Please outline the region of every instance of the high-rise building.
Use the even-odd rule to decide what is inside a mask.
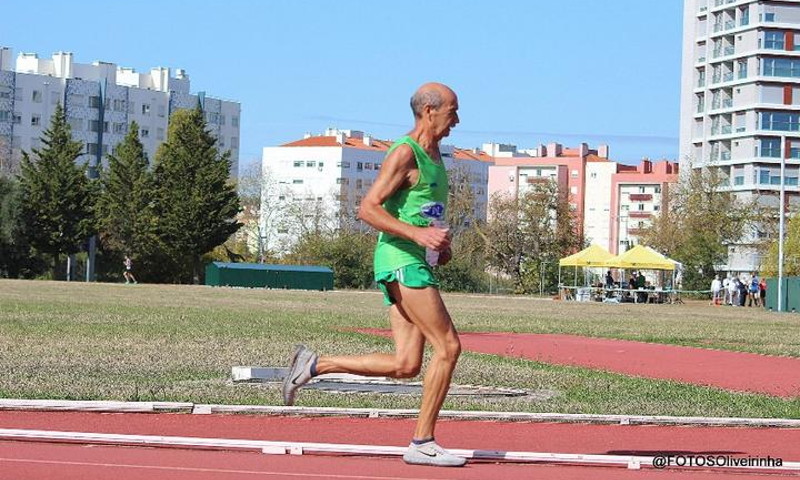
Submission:
[[[779,202],[781,155],[786,161],[784,180],[788,202],[794,204],[799,200],[800,154],[800,1],[742,0],[685,0],[684,16],[680,136],[680,162],[684,173],[690,168],[707,167],[718,169],[726,189],[745,200],[757,200],[761,205],[778,207]],[[719,266],[729,271],[741,272],[758,270],[761,262],[758,246],[764,233],[747,232],[740,245],[730,245],[727,264]]]
[[[199,102],[205,113],[209,130],[217,137],[219,149],[231,151],[231,177],[238,176],[240,103],[208,97],[204,92],[190,94],[190,82],[186,71],[178,69],[173,77],[169,68],[154,68],[148,73],[141,74],[130,68],[119,67],[113,63],[99,62],[84,64],[74,62],[72,53],[60,52],[53,54],[52,59],[41,59],[35,54],[21,53],[12,68],[12,54],[10,48],[0,47],[0,167],[17,164],[23,151],[41,147],[40,138],[49,125],[51,116],[59,102],[64,108],[74,138],[86,145],[82,160],[96,166],[123,139],[133,121],[138,124],[140,139],[151,161],[159,144],[165,139],[170,114],[179,109],[195,108]]]

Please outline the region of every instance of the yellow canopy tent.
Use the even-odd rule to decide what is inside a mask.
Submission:
[[[614,258],[609,260],[606,266],[627,269],[666,270],[675,271],[677,262],[668,258],[649,247],[641,245],[636,246]]]
[[[559,285],[561,285],[561,267],[566,267],[570,266],[575,267],[575,277],[573,283],[577,284],[577,267],[604,267],[608,266],[608,261],[614,258],[614,255],[598,245],[593,244],[581,251],[559,260]]]
[[[605,267],[609,259],[614,258],[614,255],[598,245],[593,244],[585,249],[572,255],[559,260],[559,266],[592,267]]]

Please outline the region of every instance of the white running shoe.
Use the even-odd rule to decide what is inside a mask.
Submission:
[[[408,451],[404,454],[403,459],[408,464],[449,467],[458,467],[462,466],[467,462],[466,458],[461,457],[451,454],[432,440],[432,441],[417,445],[412,442],[409,446]]]
[[[282,390],[283,400],[286,405],[293,405],[296,393],[299,388],[307,383],[312,377],[311,368],[319,356],[303,345],[298,345],[290,361],[288,370],[284,380]]]

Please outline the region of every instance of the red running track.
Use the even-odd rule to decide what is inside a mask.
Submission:
[[[0,479],[118,480],[147,479],[298,479],[487,479],[491,480],[542,478],[558,480],[591,478],[606,479],[765,479],[763,475],[694,469],[657,471],[649,469],[637,471],[616,467],[592,467],[473,462],[463,469],[448,469],[408,466],[396,457],[377,457],[264,455],[257,453],[154,448],[92,446],[27,442],[0,442]],[[437,438],[443,445],[453,448],[564,453],[627,455],[682,454],[780,457],[786,462],[800,462],[800,430],[773,428],[635,426],[540,423],[510,423],[479,421],[442,421],[438,427]],[[387,419],[168,414],[117,414],[73,412],[0,412],[0,428],[72,431],[145,435],[184,436],[303,442],[405,446],[414,426],[414,419]]]
[[[459,333],[463,349],[474,352],[522,358],[550,364],[577,366],[642,377],[671,380],[705,386],[716,387],[734,391],[758,393],[789,398],[800,397],[800,358],[783,357],[630,341],[587,337],[571,335],[496,333]],[[360,329],[359,332],[391,337],[390,331],[375,329]]]

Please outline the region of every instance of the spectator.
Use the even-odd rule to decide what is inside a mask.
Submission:
[[[722,284],[720,280],[718,275],[715,276],[711,283],[711,291],[712,295],[711,302],[712,305],[720,305],[720,300]]]
[[[739,306],[744,308],[747,298],[748,287],[746,283],[737,278],[738,296]]]
[[[733,276],[730,280],[728,287],[728,304],[732,306],[738,305],[738,278]]]
[[[724,304],[729,305],[731,304],[730,297],[729,286],[730,288],[731,278],[729,273],[722,281],[722,292],[724,297],[723,300]]]
[[[748,306],[752,307],[754,302],[756,307],[760,306],[760,301],[759,280],[757,274],[753,273],[750,281],[749,288],[749,299]]]
[[[759,291],[761,302],[761,306],[765,308],[766,308],[766,298],[767,284],[765,278],[762,277],[759,283]]]

